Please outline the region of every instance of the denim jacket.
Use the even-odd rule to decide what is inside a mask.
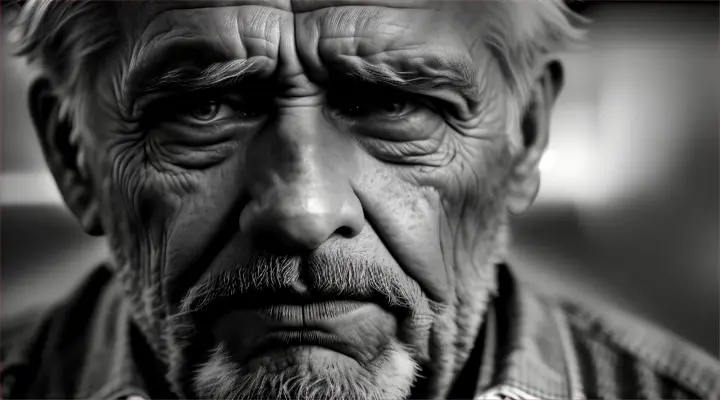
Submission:
[[[545,297],[516,281],[508,267],[498,266],[498,293],[491,303],[481,335],[468,363],[477,367],[464,369],[459,383],[470,388],[470,392],[450,391],[459,394],[456,398],[497,399],[720,399],[720,362],[670,334],[621,315],[607,315],[576,304]],[[27,316],[20,321],[3,323],[1,341],[3,398],[84,398],[110,400],[177,398],[169,390],[149,347],[131,321],[128,307],[109,267],[102,266],[93,272],[69,298],[49,311]]]

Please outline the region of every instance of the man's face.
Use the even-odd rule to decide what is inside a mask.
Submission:
[[[497,63],[483,43],[483,2],[337,1],[247,1],[232,2],[124,3],[118,6],[124,38],[102,67],[94,89],[83,102],[81,129],[91,133],[85,144],[107,231],[138,321],[159,354],[203,396],[291,396],[392,398],[407,396],[419,367],[425,376],[448,374],[457,345],[471,340],[489,284],[488,272],[504,220],[504,197],[511,166],[510,142],[519,116],[511,115],[507,88]]]

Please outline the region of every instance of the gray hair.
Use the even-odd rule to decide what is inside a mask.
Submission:
[[[119,30],[113,2],[88,0],[27,0],[20,13],[14,33],[14,40],[17,46],[16,54],[25,57],[51,79],[64,102],[63,109],[65,113],[75,108],[83,88],[90,84],[97,71],[99,57],[119,41]],[[573,44],[582,41],[584,31],[575,26],[585,20],[569,10],[562,0],[486,0],[490,6],[486,44],[498,60],[511,90],[521,99],[525,99],[534,78],[536,66],[545,58],[567,49]]]
[[[114,8],[111,2],[80,0],[26,0],[18,16],[11,37],[16,47],[15,54],[26,58],[31,65],[39,68],[42,74],[50,79],[63,102],[61,112],[64,115],[76,109],[81,96],[77,96],[91,83],[95,73],[99,57],[117,42],[117,24],[112,24]]]
[[[492,2],[495,7],[492,17],[487,20],[489,24],[485,39],[486,44],[494,54],[500,65],[512,90],[522,99],[526,99],[537,73],[537,67],[550,58],[556,57],[557,53],[572,49],[584,41],[586,31],[579,27],[587,23],[586,19],[572,12],[562,0],[501,0]]]

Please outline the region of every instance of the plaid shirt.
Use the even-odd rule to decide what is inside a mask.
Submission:
[[[469,388],[476,399],[689,399],[720,399],[720,362],[670,334],[621,315],[608,316],[577,305],[544,297],[516,281],[507,267],[498,266],[498,293],[489,308],[482,335],[468,365],[477,365],[476,370],[464,371],[459,383]],[[130,320],[128,306],[108,267],[101,267],[89,276],[73,296],[51,310],[17,324],[3,324],[2,341],[2,376],[3,398],[82,398],[120,400],[175,398],[166,385],[150,349]]]

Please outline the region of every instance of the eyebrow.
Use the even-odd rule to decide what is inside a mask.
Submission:
[[[345,59],[338,64],[337,68],[346,75],[364,81],[376,84],[393,87],[412,92],[425,92],[429,90],[448,89],[456,92],[471,101],[478,101],[481,95],[478,80],[478,72],[475,66],[463,60],[459,60],[449,56],[442,57],[433,55],[413,58],[414,62],[407,68],[400,70],[387,64],[374,64],[366,60],[353,57]]]
[[[169,60],[161,54],[147,56],[145,62],[136,64],[136,68],[131,70],[124,84],[124,92],[131,105],[130,109],[134,111],[138,102],[143,98],[163,93],[199,91],[226,88],[240,85],[243,80],[253,77],[267,77],[275,61],[263,56],[240,59],[208,62],[200,57]],[[385,63],[375,64],[363,58],[339,56],[327,66],[332,77],[350,78],[357,81],[395,88],[410,92],[423,92],[446,89],[455,92],[470,101],[478,101],[480,96],[476,68],[468,62],[449,56],[428,54],[414,58],[412,62],[405,62],[406,67],[402,69],[395,68]],[[180,52],[163,50],[160,53],[176,55]],[[182,54],[194,54],[194,52],[182,51]],[[168,68],[162,68],[163,65],[173,65]],[[218,60],[217,56],[210,59]]]
[[[245,59],[233,59],[212,43],[202,39],[178,38],[165,39],[165,43],[156,43],[145,48],[130,63],[127,73],[120,83],[121,96],[123,107],[131,116],[135,116],[141,103],[159,95],[175,92],[186,92],[209,89],[216,89],[236,85],[248,77],[267,76],[272,70],[273,60],[262,55]]]
[[[131,97],[138,98],[157,93],[181,91],[193,91],[238,85],[243,80],[247,78],[260,75],[268,59],[263,60],[264,57],[254,57],[247,59],[240,59],[210,63],[204,66],[200,66],[195,63],[187,63],[163,70],[156,74],[149,74],[137,79],[128,78],[126,85],[126,93],[131,93]],[[144,75],[139,72],[131,72],[129,76]]]

